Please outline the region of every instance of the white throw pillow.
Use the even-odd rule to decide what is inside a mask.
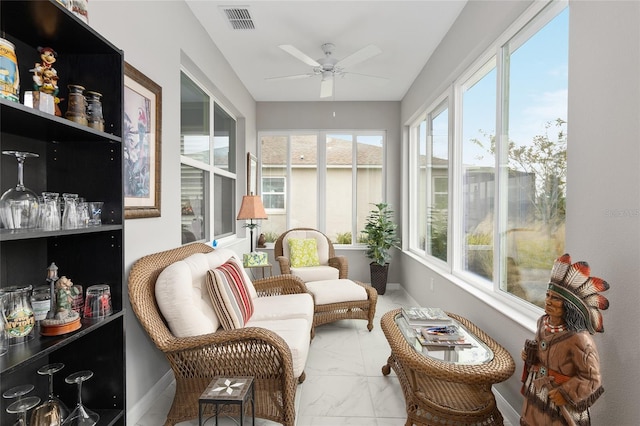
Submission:
[[[156,282],[155,291],[156,300],[163,316],[167,322],[170,330],[177,337],[186,337],[213,333],[220,327],[220,323],[213,309],[205,286],[194,287],[190,262],[180,261],[168,266],[161,272]],[[202,275],[203,282],[208,268],[208,264]]]

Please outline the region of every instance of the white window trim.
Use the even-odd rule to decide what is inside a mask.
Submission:
[[[492,57],[496,58],[497,74],[497,104],[501,103],[501,69],[500,65],[502,48],[509,41],[521,45],[568,6],[568,0],[554,0],[547,2],[535,2],[498,37],[494,43],[457,77],[449,87],[426,108],[424,113],[417,114],[407,127],[409,140],[408,149],[404,153],[409,172],[406,181],[410,185],[407,193],[411,199],[417,186],[416,165],[415,158],[417,139],[414,134],[417,124],[422,120],[428,120],[429,115],[443,99],[449,97],[450,148],[449,167],[451,172],[449,183],[449,199],[448,262],[442,261],[426,254],[426,251],[416,250],[413,242],[408,242],[409,246],[404,248],[405,253],[441,275],[446,279],[508,316],[531,331],[535,331],[535,323],[543,309],[499,289],[498,279],[487,285],[487,281],[462,269],[462,244],[464,233],[459,225],[462,221],[462,174],[460,173],[462,162],[461,140],[462,136],[462,121],[459,117],[462,110],[462,96],[464,85],[475,74],[487,66]],[[409,202],[408,214],[410,238],[414,238],[414,230],[417,230],[416,215],[413,205]],[[496,130],[502,129],[501,105],[496,105]],[[500,198],[500,188],[496,188],[496,203]],[[503,137],[502,132],[496,131],[496,137]],[[499,243],[498,235],[494,235],[494,242]],[[526,25],[536,18],[534,25]],[[500,158],[496,154],[496,168]],[[494,227],[495,234],[499,232],[498,227]],[[494,263],[501,261],[497,255]],[[499,213],[497,205],[495,211]]]
[[[227,171],[215,166],[214,161],[214,155],[215,155],[213,138],[215,125],[214,120],[214,115],[215,105],[217,105],[231,117],[236,122],[236,138],[235,142],[236,158],[236,164],[238,160],[238,148],[237,129],[238,121],[237,117],[222,103],[216,98],[206,85],[183,65],[180,68],[180,72],[183,73],[209,97],[210,108],[209,113],[209,122],[211,127],[209,134],[209,159],[208,164],[180,154],[180,164],[184,164],[207,172],[208,178],[204,189],[208,192],[207,196],[208,204],[208,219],[205,223],[205,227],[204,240],[197,241],[211,241],[219,239],[226,239],[237,236],[238,227],[234,225],[232,232],[221,236],[214,235],[215,212],[215,198],[212,192],[215,186],[214,183],[215,174],[229,178],[234,179],[237,188],[237,173]],[[237,194],[234,194],[234,201],[235,201]],[[238,170],[237,163],[236,170]]]

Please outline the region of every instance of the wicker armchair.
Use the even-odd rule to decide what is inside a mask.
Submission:
[[[326,239],[326,244],[318,243],[318,247],[328,246],[327,253],[323,254],[329,264],[325,268],[332,267],[339,270],[338,279],[330,283],[322,278],[316,278],[321,281],[311,282],[303,278],[308,291],[314,298],[314,327],[340,320],[351,319],[361,319],[367,321],[367,330],[372,331],[378,295],[377,291],[372,287],[356,281],[347,280],[348,265],[346,257],[335,256],[335,251],[331,241],[326,235],[312,228],[294,228],[282,234],[276,241],[274,249],[274,255],[279,262],[281,273],[286,274],[294,274],[303,268],[298,268],[298,271],[291,269],[286,249],[288,236],[299,238],[303,236],[307,238],[314,237],[322,242]],[[357,299],[348,297],[341,298],[337,294],[346,287],[353,296],[354,288],[362,287],[358,291],[364,295]],[[318,302],[328,293],[333,293],[330,302]],[[323,255],[319,255],[320,259],[323,259]]]
[[[297,384],[293,372],[291,351],[282,338],[270,330],[254,327],[226,331],[221,329],[211,334],[182,338],[173,336],[159,310],[155,297],[155,283],[161,271],[171,264],[196,253],[208,253],[215,249],[203,243],[193,243],[181,247],[145,256],[140,259],[132,266],[129,276],[128,287],[131,306],[137,318],[154,343],[166,355],[176,380],[176,393],[165,423],[171,425],[198,417],[198,398],[215,375],[254,376],[255,402],[255,416],[291,426],[295,423],[295,411],[294,398]],[[293,276],[277,276],[254,281],[254,285],[260,297],[278,294],[288,294],[304,292],[304,285]],[[303,382],[304,373],[298,380]]]
[[[311,228],[294,228],[285,232],[276,240],[274,248],[274,255],[279,264],[280,270],[282,274],[292,274],[296,275],[296,270],[291,269],[287,239],[292,235],[296,235],[297,238],[304,234],[307,238],[314,237],[318,240],[319,255],[321,267],[329,266],[338,269],[338,278],[342,279],[346,279],[348,275],[348,263],[346,258],[341,256],[336,257],[334,248],[330,239],[321,232]],[[327,246],[327,250],[324,254],[319,247]],[[303,278],[304,281],[308,281]]]

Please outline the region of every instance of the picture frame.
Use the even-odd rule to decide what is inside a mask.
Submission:
[[[124,132],[123,136],[124,198],[124,213],[125,219],[131,219],[155,217],[161,217],[161,130],[162,88],[141,72],[131,65],[125,62],[124,83]]]
[[[253,154],[247,152],[247,195],[257,195],[258,180],[257,159]]]

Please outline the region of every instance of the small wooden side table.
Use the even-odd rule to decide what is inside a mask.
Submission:
[[[269,276],[273,276],[272,273],[272,264],[270,263],[266,263],[268,264],[249,266],[244,266],[245,269],[249,269],[253,270],[254,269],[261,268],[262,270],[262,278],[265,278],[265,268],[269,268]],[[253,272],[252,270],[252,274],[253,276]],[[254,277],[252,278],[256,278],[258,277]]]
[[[206,404],[211,404],[215,405],[214,413],[216,426],[218,425],[218,415],[222,406],[227,405],[240,405],[240,426],[244,425],[244,414],[247,402],[251,402],[251,407],[252,425],[255,426],[255,401],[254,394],[253,377],[247,376],[235,376],[231,377],[215,376],[202,394],[199,399],[199,426],[202,426],[210,417],[203,421],[203,409]]]

